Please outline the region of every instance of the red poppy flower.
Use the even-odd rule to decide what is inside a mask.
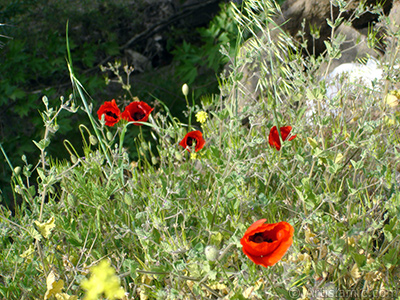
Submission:
[[[114,99],[111,101],[105,101],[103,105],[102,104],[97,112],[100,121],[103,114],[105,115],[105,121],[106,121],[105,125],[109,126],[113,126],[120,120],[121,114],[121,113]]]
[[[192,131],[186,134],[185,136],[179,144],[190,152],[190,147],[194,146],[193,145],[194,142],[195,144],[195,152],[200,151],[198,150],[202,149],[205,144],[205,140],[203,139],[202,134],[199,130],[195,130],[197,131]]]
[[[269,144],[273,147],[274,147],[279,151],[281,148],[281,144],[278,131],[276,126],[273,126],[270,131],[269,136]],[[280,127],[281,136],[283,141],[285,141],[289,135],[292,129],[292,127],[290,126],[286,126],[284,127]],[[290,141],[294,139],[297,135],[292,135],[288,140]]]
[[[129,104],[125,109],[121,116],[124,119],[131,122],[135,123],[132,124],[141,126],[143,124],[137,123],[133,121],[146,122],[147,122],[149,116],[153,109],[149,105],[144,102],[140,101],[134,101]]]
[[[280,260],[284,255],[292,244],[294,229],[288,222],[282,222],[270,224],[264,224],[267,219],[262,219],[257,221],[248,228],[240,241],[243,247],[244,254],[255,263],[265,267],[272,266]]]

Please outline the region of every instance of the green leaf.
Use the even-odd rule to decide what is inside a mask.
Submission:
[[[136,270],[138,269],[139,265],[136,261],[129,259],[125,259],[122,265],[124,269],[129,271],[132,279],[135,279],[137,276]]]
[[[40,233],[35,229],[33,227],[29,227],[28,230],[27,230],[30,235],[30,236],[39,241],[43,238],[42,237]]]
[[[50,140],[48,139],[42,139],[41,141],[37,142],[34,140],[32,140],[35,145],[42,151],[49,146],[50,142]]]
[[[307,137],[307,141],[310,146],[314,149],[316,149],[318,146],[318,142],[314,139],[310,137]]]
[[[362,160],[361,160],[357,162],[353,161],[355,160],[350,160],[351,163],[355,170],[361,169],[363,167],[364,163]]]
[[[222,241],[223,237],[223,235],[219,232],[214,232],[212,235],[210,240],[210,244],[217,246],[219,246]]]
[[[360,268],[364,266],[366,262],[367,258],[365,255],[360,254],[356,252],[352,252],[351,255],[357,264]]]
[[[398,252],[397,248],[391,248],[383,257],[383,262],[386,268],[391,268],[391,267],[396,265],[398,260],[397,256]]]
[[[10,98],[15,101],[15,100],[20,99],[22,99],[26,94],[23,90],[19,89],[15,89],[11,95],[8,97]]]
[[[43,181],[44,181],[46,177],[44,173],[43,169],[38,167],[37,170],[37,172],[43,183]]]

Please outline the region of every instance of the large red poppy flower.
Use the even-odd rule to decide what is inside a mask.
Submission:
[[[190,152],[190,147],[192,147],[194,143],[195,145],[195,152],[200,151],[198,150],[202,149],[205,144],[205,140],[203,138],[202,133],[198,130],[197,130],[195,131],[188,132],[179,144]]]
[[[292,244],[294,229],[288,222],[282,222],[270,224],[265,224],[266,219],[262,219],[257,221],[248,228],[240,241],[243,247],[244,254],[255,263],[265,267],[272,266],[280,260],[284,255]]]
[[[274,147],[279,151],[281,148],[281,144],[278,131],[276,126],[273,126],[270,131],[269,136],[269,144],[273,147]],[[292,127],[290,126],[286,126],[284,127],[280,127],[281,136],[283,141],[285,141],[289,135],[292,129]],[[290,141],[294,139],[297,135],[292,135],[288,140]]]
[[[103,105],[102,104],[97,112],[100,121],[103,114],[105,115],[105,121],[106,121],[105,125],[109,126],[113,126],[119,121],[121,117],[121,113],[114,99],[111,101],[105,101]]]
[[[147,122],[149,116],[153,109],[149,105],[144,102],[140,101],[134,101],[129,104],[125,109],[121,116],[121,118],[122,118],[130,122],[134,122],[133,125],[143,125],[139,123],[137,123],[135,121],[143,122]]]

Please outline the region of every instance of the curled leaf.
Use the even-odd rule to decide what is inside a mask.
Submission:
[[[64,281],[62,280],[56,280],[56,275],[53,270],[52,270],[46,278],[47,290],[44,296],[44,300],[50,299],[49,298],[53,295],[55,295],[60,293],[64,285]]]
[[[47,222],[43,223],[36,221],[34,221],[34,222],[42,236],[47,239],[50,235],[52,230],[55,226],[55,219],[53,215]]]

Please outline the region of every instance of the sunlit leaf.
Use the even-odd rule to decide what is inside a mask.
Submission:
[[[53,215],[47,222],[43,223],[37,222],[39,221],[34,221],[39,231],[42,235],[43,237],[47,239],[50,235],[52,230],[55,226],[55,219]]]
[[[62,280],[56,280],[56,273],[55,275],[54,271],[51,271],[47,277],[46,282],[47,286],[47,290],[44,296],[44,300],[45,300],[49,299],[52,295],[56,295],[56,294],[60,293],[64,285],[64,281]]]

